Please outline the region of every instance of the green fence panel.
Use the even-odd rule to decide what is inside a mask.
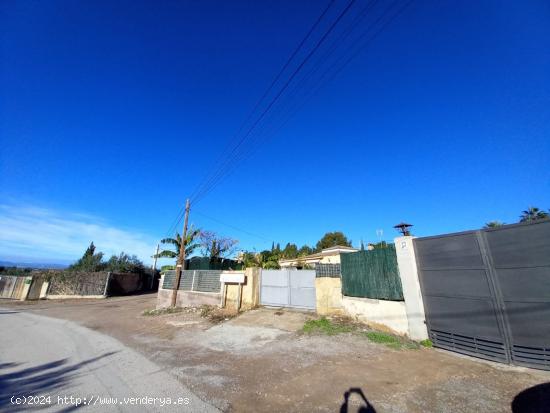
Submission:
[[[384,248],[352,253],[341,254],[341,267],[342,289],[343,295],[347,296],[389,300],[398,301],[403,301],[403,295],[401,282],[399,274],[395,249],[395,245],[391,244]]]

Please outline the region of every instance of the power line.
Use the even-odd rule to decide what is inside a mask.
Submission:
[[[331,0],[322,12],[291,54],[270,84],[258,100],[255,105],[239,128],[231,141],[229,142],[221,153],[216,163],[222,160],[225,152],[230,149],[232,143],[243,130],[245,126],[251,119],[254,114],[279,80],[292,61],[309,38],[318,26],[334,3],[336,0]],[[194,192],[191,194],[190,198],[193,199],[198,189],[207,182],[212,178],[213,173],[209,173],[198,185]]]
[[[314,46],[294,71],[284,85],[270,102],[268,106],[262,111],[260,115],[248,130],[235,149],[237,149],[248,137],[273,106],[288,87],[292,81],[312,56],[320,47],[341,20],[348,12],[355,2],[357,0],[350,0],[347,5]],[[207,185],[197,193],[192,201],[196,204],[200,199],[202,194],[206,191],[210,191],[209,187]],[[216,185],[220,175],[219,172],[211,185],[212,187]],[[223,171],[220,167],[222,171],[221,177],[223,177]]]
[[[301,103],[294,107],[295,110],[286,110],[285,116],[279,117],[284,119],[282,124],[268,131],[267,137],[270,137],[280,131],[292,117],[298,111],[323,87],[334,79],[360,52],[364,48],[384,31],[414,0],[407,1],[393,16],[381,24],[380,28],[354,51],[354,47],[379,23],[383,20],[386,16],[400,1],[397,0],[385,10],[377,20],[360,36],[357,41],[349,47],[335,63],[340,62],[351,49],[352,55],[325,80],[327,76],[336,65],[329,66],[318,80],[313,89],[309,91]],[[211,174],[209,179],[200,191],[195,191],[195,203],[204,197],[231,172],[231,162],[236,162],[247,158],[259,149],[259,144],[250,146],[257,143],[258,137],[257,135],[251,139],[248,152],[235,153],[239,145],[232,151],[230,160],[220,167],[214,175]],[[349,35],[354,30],[356,25],[363,19],[365,14],[373,7],[377,0],[374,0],[367,5],[347,28],[332,44],[330,49],[315,63],[319,64],[333,53],[339,41]],[[298,51],[308,38],[331,6],[332,1],[323,12],[306,36],[292,54],[258,102],[251,113],[255,112],[261,102],[269,93]],[[301,65],[294,72],[285,85],[244,137],[246,139],[285,90],[306,62],[302,61]],[[267,238],[262,237],[202,214],[205,217],[237,230],[268,241]],[[329,34],[325,33],[324,37],[317,43],[317,47],[309,53],[305,60],[312,56]],[[321,66],[314,67],[302,78],[306,78],[317,72]],[[303,84],[299,83],[291,90],[296,94],[298,90],[303,89]],[[176,228],[182,217],[183,208],[172,227]],[[348,11],[354,1],[351,1],[339,18]],[[261,133],[265,134],[267,125],[262,125]],[[338,20],[330,27],[334,28]],[[247,119],[243,125],[247,123],[251,115]]]
[[[352,55],[325,81],[323,81],[333,68],[333,66],[329,67],[322,75],[314,90],[308,94],[302,103],[306,103],[313,96],[325,85],[334,79],[359,53],[366,46],[383,32],[391,22],[397,18],[414,0],[411,0],[403,5],[398,11],[385,22],[381,26],[371,37],[352,53]],[[371,26],[360,36],[359,40],[363,39],[376,25],[380,23],[399,2],[398,0],[391,4]],[[223,174],[219,175],[216,181],[208,188],[202,191],[200,198],[204,198],[219,182],[225,178],[224,174],[228,175],[230,171],[230,165],[223,170]],[[251,149],[248,154],[246,152],[238,155],[234,160],[236,161],[245,159],[258,150],[258,147]],[[294,113],[290,113],[290,115],[285,119],[283,124],[274,131],[274,133],[278,132],[288,121]],[[344,55],[354,48],[355,44],[344,53]],[[336,63],[338,63],[343,58],[339,58]],[[299,104],[299,110],[304,104]],[[316,72],[318,68],[310,72]],[[255,142],[253,137],[251,143]],[[333,50],[328,53],[329,56]],[[297,88],[292,89],[297,91]]]
[[[194,213],[195,213],[203,217],[228,227],[246,234],[269,242],[270,240],[265,237],[248,231],[230,224],[224,222],[216,218],[207,215],[203,213],[198,211],[195,208]]]
[[[292,61],[318,26],[333,5],[336,0],[330,0],[325,8],[291,54],[283,66],[279,71],[268,87],[257,102],[234,136],[232,140],[235,140],[236,138],[250,120],[254,114],[279,80]],[[183,217],[185,208],[183,206],[179,211],[174,221],[170,226],[165,237],[170,236],[180,223]],[[207,184],[212,178],[213,172],[205,177],[193,192],[189,199],[195,198],[197,190],[203,185]],[[221,160],[225,151],[229,149],[231,145],[231,141],[230,141],[220,155],[217,162]],[[232,152],[232,154],[235,150],[235,147]]]

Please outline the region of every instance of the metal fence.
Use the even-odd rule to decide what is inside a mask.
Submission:
[[[428,329],[435,346],[491,360],[550,370],[550,220],[542,220],[531,223],[508,225],[492,229],[484,229],[415,239],[414,242]]]
[[[181,276],[179,288],[180,291],[193,291],[218,293],[221,289],[220,276],[223,271],[211,270],[183,270]],[[164,276],[163,289],[173,289],[176,270],[166,271]]]
[[[395,245],[391,244],[384,248],[376,249],[368,251],[360,251],[352,253],[341,254],[341,267],[342,289],[343,295],[347,296],[399,301],[404,300],[397,262]]]
[[[339,278],[341,277],[341,264],[324,264],[318,263],[315,265],[315,269],[316,277],[318,278],[322,277]]]

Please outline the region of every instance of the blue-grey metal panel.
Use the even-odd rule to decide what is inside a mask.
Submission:
[[[292,270],[282,269],[280,270],[262,270],[261,277],[261,282],[260,301],[262,305],[286,307],[292,307],[306,309],[315,309],[316,304],[315,287],[315,270]]]
[[[428,269],[437,269],[441,268],[445,269],[462,268],[483,268],[484,265],[479,246],[478,241],[474,232],[436,237],[419,238],[415,240],[416,251],[422,258],[422,267]]]
[[[290,271],[290,306],[299,308],[314,309],[316,308],[316,299],[315,282],[316,274],[314,270],[297,270],[293,271]]]
[[[260,301],[262,305],[277,306],[286,307],[290,305],[289,280],[288,270],[262,270],[261,275],[261,282]]]
[[[414,242],[426,315],[430,336],[435,346],[496,361],[508,362],[510,357],[497,304],[489,270],[483,254],[482,240],[474,231],[437,237],[417,238]]]
[[[417,261],[425,306],[427,322],[434,345],[459,352],[499,361],[507,361],[520,365],[550,370],[550,219],[526,224],[509,225],[493,229],[415,239]]]
[[[512,348],[512,359],[515,364],[550,370],[550,219],[527,224],[506,226],[485,233],[497,280],[502,296],[503,306]]]

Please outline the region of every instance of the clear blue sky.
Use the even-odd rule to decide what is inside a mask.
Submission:
[[[93,237],[106,251],[134,248],[142,258],[163,237],[184,201],[214,164],[224,147],[291,52],[326,5],[327,1],[162,1],[0,1],[0,217],[4,235],[0,242],[0,258],[73,259]],[[376,240],[376,229],[384,229],[384,238],[394,238],[393,225],[402,220],[414,223],[413,234],[421,236],[478,228],[491,219],[512,223],[529,204],[550,209],[550,3],[546,1],[416,1],[254,155],[196,206],[196,210],[264,238],[243,233],[192,213],[191,223],[240,239],[242,248],[266,248],[274,241],[314,244],[326,231],[342,230],[355,242]],[[346,1],[338,0],[328,17],[333,20]],[[358,0],[349,13],[352,18],[366,3]],[[392,3],[380,1],[376,7],[383,8]]]

